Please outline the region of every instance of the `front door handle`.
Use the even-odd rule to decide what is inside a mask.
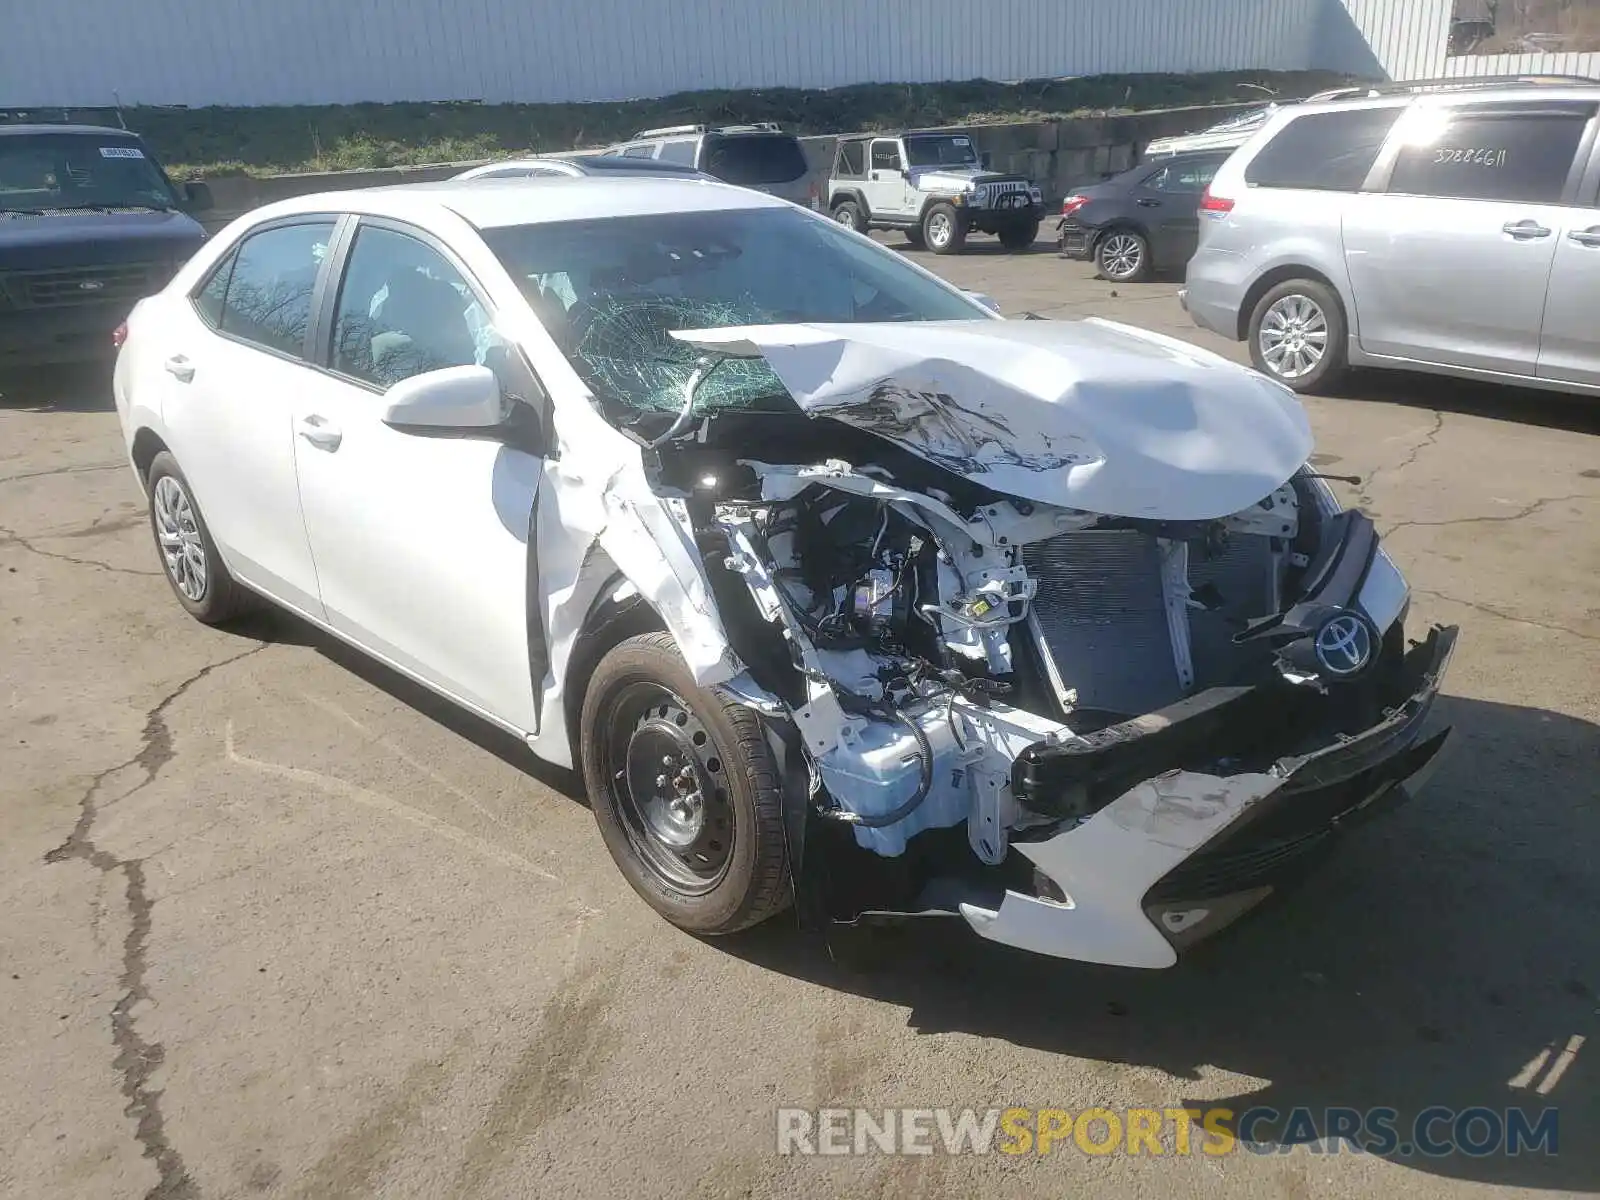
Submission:
[[[191,382],[195,374],[195,366],[183,355],[179,354],[167,358],[163,365],[165,370],[179,381],[185,383]]]
[[[318,414],[311,414],[297,421],[296,426],[298,435],[317,448],[329,451],[337,450],[342,440],[342,430]]]
[[[1503,232],[1518,240],[1533,240],[1548,237],[1552,231],[1548,228],[1531,219],[1525,219],[1515,222],[1509,222],[1503,225]]]
[[[1572,241],[1581,245],[1593,247],[1600,246],[1600,226],[1592,226],[1586,229],[1570,231],[1567,236]]]

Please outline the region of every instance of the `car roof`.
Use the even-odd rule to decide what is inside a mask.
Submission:
[[[683,164],[663,162],[659,160],[603,154],[575,154],[538,156],[507,159],[482,164],[452,178],[458,179],[478,178],[493,172],[549,167],[566,168],[585,173],[670,175],[700,175],[696,168]]]
[[[23,136],[45,134],[65,134],[83,136],[111,136],[138,139],[139,135],[131,131],[119,128],[76,124],[55,124],[49,123],[15,124],[0,122],[0,136]]]
[[[300,214],[342,212],[381,217],[426,225],[428,220],[448,211],[480,229],[602,218],[704,211],[710,212],[793,207],[783,200],[703,177],[599,176],[457,180],[317,193],[277,202],[252,213],[253,223]]]

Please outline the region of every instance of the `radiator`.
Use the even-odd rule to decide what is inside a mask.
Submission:
[[[1039,582],[1030,627],[1041,643],[1039,650],[1056,681],[1077,692],[1077,707],[1128,715],[1140,714],[1173,703],[1187,694],[1178,675],[1161,583],[1161,553],[1155,537],[1133,530],[1082,530],[1024,547],[1024,563]],[[1209,557],[1201,541],[1189,544],[1189,582],[1194,590],[1209,584],[1223,603],[1213,611],[1189,608],[1189,627],[1195,690],[1225,682],[1237,657],[1230,640],[1247,619],[1274,611],[1276,559],[1269,538],[1235,535],[1215,557]]]

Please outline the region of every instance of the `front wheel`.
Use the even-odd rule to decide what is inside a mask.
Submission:
[[[967,229],[955,207],[946,202],[933,204],[925,215],[921,224],[923,239],[929,249],[940,255],[958,253],[963,247],[967,233]]]
[[[1252,311],[1248,332],[1250,352],[1255,368],[1300,393],[1314,392],[1332,383],[1345,370],[1347,350],[1345,317],[1338,297],[1326,286],[1313,280],[1299,279],[1284,282],[1265,292]]]
[[[999,238],[1004,248],[1012,253],[1025,251],[1031,247],[1037,238],[1041,222],[1035,220],[1004,226],[999,232]]]
[[[759,718],[748,708],[698,686],[674,641],[665,633],[649,633],[622,641],[601,660],[589,683],[581,712],[580,743],[585,782],[599,830],[616,864],[639,895],[671,923],[703,936],[731,933],[764,921],[787,907],[791,899],[780,776]]]

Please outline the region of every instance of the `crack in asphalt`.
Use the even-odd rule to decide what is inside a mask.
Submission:
[[[1444,411],[1432,409],[1433,425],[1410,450],[1402,460],[1390,467],[1378,466],[1366,475],[1365,483],[1357,492],[1357,504],[1364,509],[1373,503],[1371,492],[1373,484],[1380,474],[1389,473],[1398,474],[1415,463],[1422,451],[1435,445],[1444,425]]]
[[[1428,527],[1432,528],[1481,523],[1503,523],[1519,521],[1535,514],[1549,504],[1563,502],[1600,500],[1600,496],[1589,493],[1580,493],[1538,499],[1513,513],[1505,514],[1455,518],[1435,521],[1407,520],[1397,522],[1382,533],[1385,538],[1400,529],[1411,527]]]
[[[92,567],[112,573],[144,577],[159,577],[162,572],[135,568],[120,567],[97,560],[68,555],[40,548],[31,540],[20,535],[8,527],[0,526],[0,545],[15,544],[35,555],[77,565]],[[63,536],[76,536],[75,533]]]
[[[141,1036],[137,1026],[138,1007],[152,1000],[146,979],[148,941],[154,904],[147,891],[143,858],[121,859],[96,844],[93,835],[101,788],[115,773],[137,765],[145,777],[121,797],[125,799],[149,785],[174,755],[172,736],[165,714],[188,690],[216,671],[266,649],[266,642],[202,668],[174,687],[147,713],[139,751],[126,760],[96,774],[79,800],[79,815],[66,841],[43,856],[46,865],[80,859],[106,876],[121,872],[130,925],[122,947],[121,996],[111,1010],[111,1026],[116,1055],[113,1065],[122,1076],[121,1093],[127,1102],[123,1112],[136,1122],[135,1138],[158,1169],[159,1181],[146,1195],[146,1200],[197,1200],[200,1194],[178,1150],[167,1139],[160,1102],[163,1092],[151,1087],[151,1077],[164,1061],[164,1047]]]
[[[1516,615],[1483,603],[1467,600],[1430,589],[1414,588],[1416,594],[1429,596],[1516,624],[1524,625],[1566,635],[1586,641],[1600,642],[1600,635],[1588,633],[1559,624],[1540,621]]]
[[[21,473],[8,476],[0,476],[0,485],[31,479],[48,477],[65,474],[91,473],[109,471],[125,468],[129,465],[124,460],[111,463],[99,464],[75,465]]]

